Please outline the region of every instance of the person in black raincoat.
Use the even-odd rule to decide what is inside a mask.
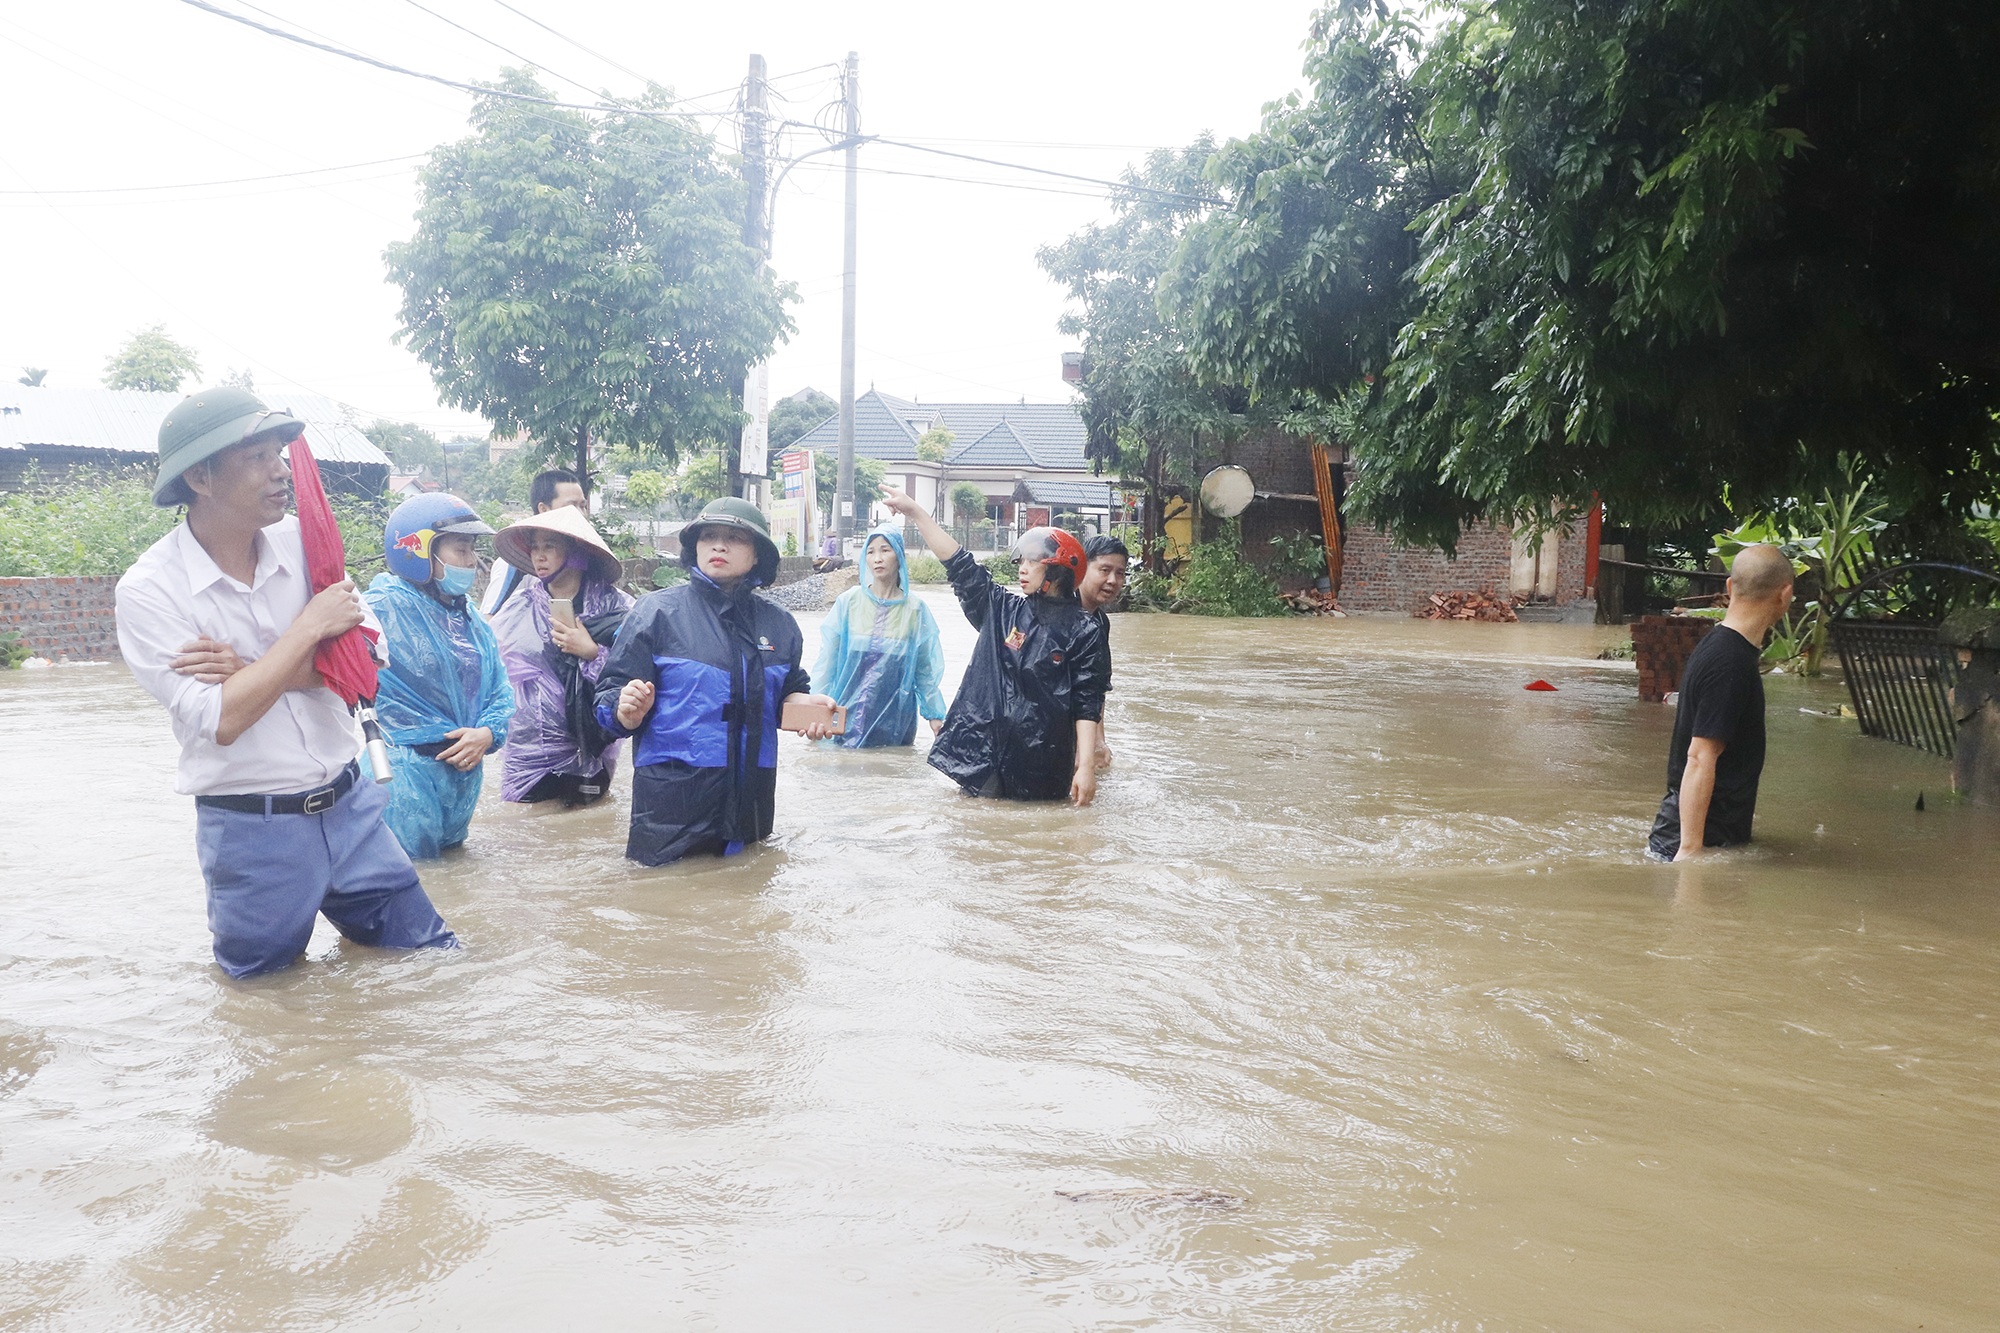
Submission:
[[[1085,564],[1082,545],[1074,535],[1052,528],[1032,528],[1016,542],[1022,596],[1008,592],[911,497],[891,490],[884,495],[884,505],[914,521],[932,552],[942,559],[962,609],[980,635],[956,696],[929,753],[929,763],[972,794],[1024,800],[1062,800],[1086,807],[1094,800],[1102,707],[1111,672],[1103,628],[1080,604],[1076,590]]]
[[[613,736],[635,735],[633,796],[626,856],[649,865],[662,865],[696,853],[729,855],[769,836],[773,826],[777,736],[783,703],[802,697],[832,707],[832,700],[809,694],[809,676],[801,666],[802,635],[793,615],[752,591],[775,577],[779,556],[761,512],[743,499],[725,498],[710,503],[681,533],[688,583],[640,597],[620,629],[596,686],[597,721]],[[815,740],[829,733],[815,726],[804,733]]]

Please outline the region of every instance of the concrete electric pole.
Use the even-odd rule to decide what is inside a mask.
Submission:
[[[843,292],[839,430],[838,435],[838,479],[834,520],[836,532],[843,543],[855,533],[854,454],[854,416],[856,341],[857,192],[860,119],[858,100],[858,53],[849,52],[846,59],[842,86],[846,133],[845,162],[845,217],[843,255]]]
[[[767,105],[767,64],[762,54],[749,57],[749,69],[744,93],[742,147],[746,193],[742,240],[766,262],[770,254],[769,213],[769,155]],[[768,476],[769,362],[761,362],[746,369],[740,402],[749,419],[742,428],[736,472],[728,489],[732,495],[755,497],[756,486]]]

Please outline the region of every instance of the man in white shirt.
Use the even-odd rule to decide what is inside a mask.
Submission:
[[[304,432],[302,423],[235,388],[199,392],[178,405],[162,423],[155,504],[187,506],[187,520],[151,546],[117,583],[117,622],[121,655],[140,683],[168,709],[181,751],[175,790],[197,799],[197,841],[216,961],[234,978],[288,967],[303,952],[321,912],[351,941],[379,947],[453,947],[457,942],[431,905],[411,864],[382,819],[387,794],[357,772],[358,735],[353,718],[312,666],[318,644],[368,620],[351,580],[312,595],[297,518],[291,516],[286,444]]]

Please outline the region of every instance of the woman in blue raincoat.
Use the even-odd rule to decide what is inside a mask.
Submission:
[[[863,567],[868,581],[841,594],[822,623],[820,655],[811,676],[824,692],[848,709],[846,732],[825,742],[855,748],[912,745],[919,714],[936,734],[947,711],[939,689],[944,663],[938,626],[927,605],[910,594],[905,542],[897,524],[872,530],[864,546]]]
[[[393,778],[385,819],[411,859],[431,858],[464,842],[481,789],[484,754],[503,745],[515,702],[495,636],[468,598],[477,571],[472,539],[493,532],[462,499],[433,493],[406,500],[390,517],[384,534],[388,571],[374,578],[365,596],[384,631],[391,665],[381,673],[376,708],[390,745]]]

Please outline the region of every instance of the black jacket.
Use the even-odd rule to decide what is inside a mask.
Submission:
[[[651,866],[768,837],[773,825],[779,707],[787,694],[810,691],[809,676],[801,667],[802,636],[793,615],[742,585],[728,594],[697,571],[685,585],[644,595],[631,609],[613,644],[595,694],[598,721],[611,735],[635,735],[632,815],[626,856]],[[655,703],[634,733],[619,726],[615,717],[618,697],[627,682],[650,679],[656,687]]]
[[[1102,626],[1075,600],[1020,596],[1000,587],[970,553],[961,549],[945,566],[965,615],[981,633],[959,689],[929,753],[929,763],[971,793],[1029,800],[1067,798],[1075,771],[1075,722],[1100,720],[1111,671]]]

